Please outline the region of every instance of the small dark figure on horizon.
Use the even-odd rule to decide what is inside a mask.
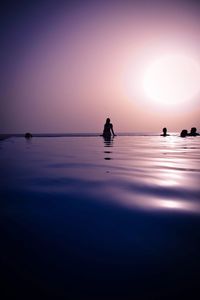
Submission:
[[[192,127],[190,133],[187,135],[192,136],[196,136],[200,134],[196,132],[198,131],[197,130],[196,127]]]
[[[28,132],[25,134],[25,138],[28,139],[32,138],[32,134]]]
[[[188,135],[188,131],[185,129],[183,129],[180,134],[181,137],[186,137]]]
[[[167,127],[163,128],[163,134],[160,135],[162,136],[169,136],[169,134],[167,134],[167,128],[165,128]]]
[[[110,122],[110,118],[108,118],[107,117],[106,122],[104,126],[103,135],[104,138],[111,138],[111,135],[116,136],[113,129],[113,126]]]

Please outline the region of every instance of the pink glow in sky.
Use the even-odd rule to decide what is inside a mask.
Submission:
[[[188,57],[200,65],[200,27],[199,10],[188,1],[165,5],[152,5],[148,2],[138,5],[134,5],[127,1],[116,3],[111,1],[110,4],[95,4],[70,6],[70,9],[65,6],[61,6],[43,15],[42,7],[39,14],[33,15],[31,21],[20,15],[16,20],[13,27],[7,31],[1,72],[3,80],[3,86],[1,90],[1,133],[15,133],[29,131],[37,133],[52,132],[101,132],[105,120],[109,115],[117,132],[144,131],[159,131],[165,126],[171,131],[179,131],[183,128],[190,128],[195,125],[200,131],[200,95],[199,91],[184,103],[165,109],[161,102],[157,103],[146,94],[142,86],[146,70],[150,64],[166,55],[178,55]]]

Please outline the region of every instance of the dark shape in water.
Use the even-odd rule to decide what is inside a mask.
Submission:
[[[165,126],[163,129],[163,134],[160,135],[163,136],[169,136],[169,134],[167,134],[167,128]]]
[[[110,118],[108,118],[107,117],[106,122],[104,126],[103,135],[104,138],[109,139],[111,138],[111,135],[115,136],[114,129],[113,131],[113,126],[110,122]]]
[[[192,127],[190,133],[187,135],[192,136],[196,136],[200,134],[198,133],[197,132],[197,128],[196,127]]]
[[[103,136],[104,140],[104,147],[112,147],[113,145],[113,138],[110,136]]]
[[[183,129],[180,134],[181,137],[186,137],[188,135],[188,131],[185,129]]]
[[[32,134],[28,132],[26,133],[25,134],[25,138],[28,139],[32,138]]]

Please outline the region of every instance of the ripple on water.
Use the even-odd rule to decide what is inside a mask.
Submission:
[[[54,192],[58,198],[60,193],[81,195],[82,191],[87,195],[92,193],[94,201],[101,195],[101,199],[127,207],[128,202],[131,209],[157,210],[190,211],[199,212],[199,200],[200,190],[199,186],[200,172],[200,155],[199,136],[195,139],[182,139],[176,136],[166,139],[156,136],[131,136],[129,137],[118,137],[110,142],[104,143],[103,138],[73,137],[65,137],[44,139],[40,138],[34,138],[27,149],[24,139],[13,138],[10,142],[2,144],[1,149],[1,161],[6,175],[1,182],[3,190],[9,190],[11,185],[13,190],[44,191]]]

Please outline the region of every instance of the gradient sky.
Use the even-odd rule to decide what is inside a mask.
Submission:
[[[125,1],[20,1],[16,4],[10,1],[1,8],[1,72],[0,97],[1,101],[0,120],[0,133],[22,133],[29,131],[34,133],[101,132],[106,117],[111,117],[116,132],[147,131],[159,131],[165,126],[171,131],[179,131],[183,128],[189,129],[195,125],[200,131],[200,93],[180,106],[166,108],[153,102],[143,91],[141,84],[148,65],[164,55],[184,55],[196,61],[200,66],[200,4],[196,1]]]

